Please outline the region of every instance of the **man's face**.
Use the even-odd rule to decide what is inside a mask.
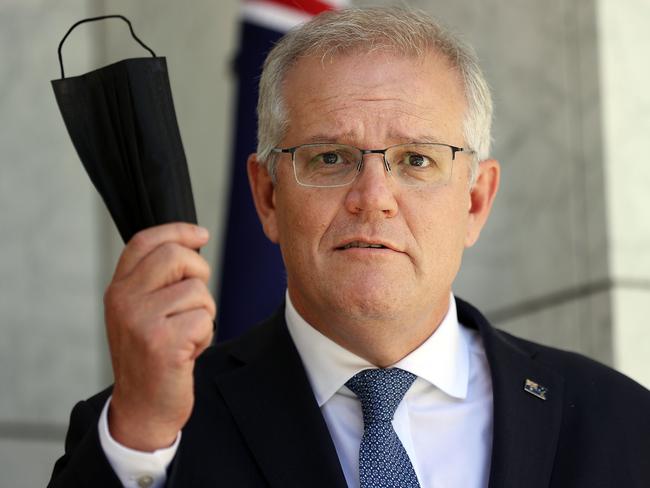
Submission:
[[[278,161],[276,186],[271,187],[267,177],[251,177],[258,208],[267,236],[280,245],[287,271],[289,293],[296,308],[314,326],[341,343],[346,343],[346,328],[393,322],[427,324],[434,328],[447,308],[450,288],[459,268],[464,247],[473,244],[483,223],[472,217],[472,199],[469,187],[470,155],[458,153],[454,162],[451,180],[444,186],[418,188],[403,186],[385,171],[380,154],[365,155],[363,171],[351,185],[338,188],[311,188],[298,185],[293,176],[290,154],[282,154]],[[289,72],[285,80],[284,93],[290,124],[281,148],[316,142],[337,142],[368,149],[381,149],[395,144],[430,140],[465,147],[462,124],[466,104],[459,76],[444,58],[433,54],[423,59],[395,56],[385,51],[359,55],[350,54],[321,62],[320,57],[303,57]],[[342,248],[353,241],[384,245],[380,248]]]

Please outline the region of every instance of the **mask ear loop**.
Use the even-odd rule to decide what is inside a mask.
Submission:
[[[72,25],[60,42],[58,49],[58,55],[61,73],[61,78],[64,79],[65,77],[62,56],[62,48],[66,39],[77,26],[83,23],[112,18],[119,18],[125,21],[128,25],[131,34],[135,41],[136,41],[152,55],[152,57],[156,57],[154,51],[150,48],[141,40],[135,34],[130,21],[125,17],[121,15],[105,15],[103,16],[94,17],[81,20]]]

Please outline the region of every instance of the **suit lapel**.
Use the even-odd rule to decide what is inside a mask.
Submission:
[[[474,308],[461,300],[457,300],[460,323],[480,330],[491,371],[493,386],[494,409],[493,440],[490,481],[489,487],[515,487],[540,488],[549,486],[562,415],[564,381],[561,375],[534,360],[535,352],[525,350],[510,339],[508,335],[492,328],[485,318]],[[525,388],[527,379],[544,388],[545,392],[530,384]],[[541,400],[536,394],[546,397]]]
[[[218,376],[216,383],[252,453],[271,486],[278,487],[347,487],[336,452],[328,430],[313,394],[301,361],[287,330],[283,315],[284,305],[279,312],[252,337],[242,342],[231,354],[240,361],[241,366]]]
[[[231,353],[241,366],[217,376],[214,380],[253,455],[272,487],[347,487],[333,443],[310,386],[303,366],[284,322],[282,306],[279,312],[253,336],[237,345]],[[535,351],[525,349],[506,334],[494,329],[480,313],[470,305],[457,298],[457,305],[460,323],[480,330],[491,371],[494,402],[494,416],[490,484],[492,488],[520,487],[541,488],[549,485],[562,416],[564,381],[561,375],[535,360]],[[546,388],[545,401],[525,389],[526,379]]]

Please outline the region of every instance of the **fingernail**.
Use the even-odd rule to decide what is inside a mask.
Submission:
[[[201,238],[205,238],[209,237],[209,231],[205,228],[200,226],[196,226],[195,229],[197,236]]]

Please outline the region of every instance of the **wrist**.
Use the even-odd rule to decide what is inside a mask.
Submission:
[[[182,427],[177,421],[162,421],[154,419],[150,414],[138,412],[134,409],[122,408],[113,398],[109,406],[108,415],[108,427],[110,435],[115,441],[127,448],[144,452],[152,452],[170,447],[176,440]]]

